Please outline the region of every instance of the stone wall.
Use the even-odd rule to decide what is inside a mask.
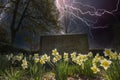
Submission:
[[[74,34],[72,35],[55,35],[41,36],[40,41],[40,52],[43,53],[47,53],[47,54],[51,53],[52,50],[56,48],[62,55],[65,51],[66,52],[72,53],[72,52],[87,53],[89,51],[88,40],[88,38],[86,34]]]

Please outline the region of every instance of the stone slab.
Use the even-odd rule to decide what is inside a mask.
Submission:
[[[53,51],[52,50],[56,48],[62,55],[64,52],[73,53],[71,52],[86,53],[89,51],[88,39],[88,36],[85,34],[72,34],[70,35],[53,35],[41,36],[40,39],[40,51],[41,53],[45,53],[49,54]]]

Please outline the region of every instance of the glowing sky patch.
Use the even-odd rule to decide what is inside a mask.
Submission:
[[[80,1],[76,0],[56,0],[56,5],[60,13],[60,19],[63,26],[64,27],[66,27],[66,25],[63,24],[66,24],[65,19],[68,18],[69,18],[67,22],[68,24],[67,26],[70,26],[72,22],[73,23],[76,23],[75,19],[77,18],[78,19],[87,25],[85,26],[88,26],[89,30],[98,28],[104,28],[104,26],[97,26],[99,27],[93,26],[96,22],[97,23],[98,18],[106,13],[113,15],[115,14],[112,14],[118,10],[119,0],[117,0],[116,7],[116,8],[110,11],[109,11],[105,9],[97,9],[95,8],[97,7],[86,4],[82,3],[82,0],[81,1],[79,0]],[[105,27],[106,29],[106,24]]]

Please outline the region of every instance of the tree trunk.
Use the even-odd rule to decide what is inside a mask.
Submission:
[[[18,1],[15,3],[14,13],[13,11],[12,21],[10,26],[11,32],[11,43],[13,46],[15,39],[16,35],[15,26],[15,22],[16,20],[18,7],[20,0],[16,0]]]
[[[13,45],[15,41],[16,36],[16,32],[15,31],[11,29],[11,44]]]
[[[28,1],[25,8],[24,9],[20,19],[16,29],[16,31],[19,31],[21,24],[25,16],[25,14],[28,8],[29,4],[31,0],[28,0]]]

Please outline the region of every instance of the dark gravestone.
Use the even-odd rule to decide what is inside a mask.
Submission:
[[[83,54],[88,53],[89,49],[88,42],[88,38],[86,34],[73,34],[71,35],[55,35],[41,36],[40,43],[40,50],[43,54],[44,53],[50,54],[52,51],[52,50],[56,48],[60,53],[61,54],[63,54],[65,52],[71,53],[74,52],[85,53]]]

